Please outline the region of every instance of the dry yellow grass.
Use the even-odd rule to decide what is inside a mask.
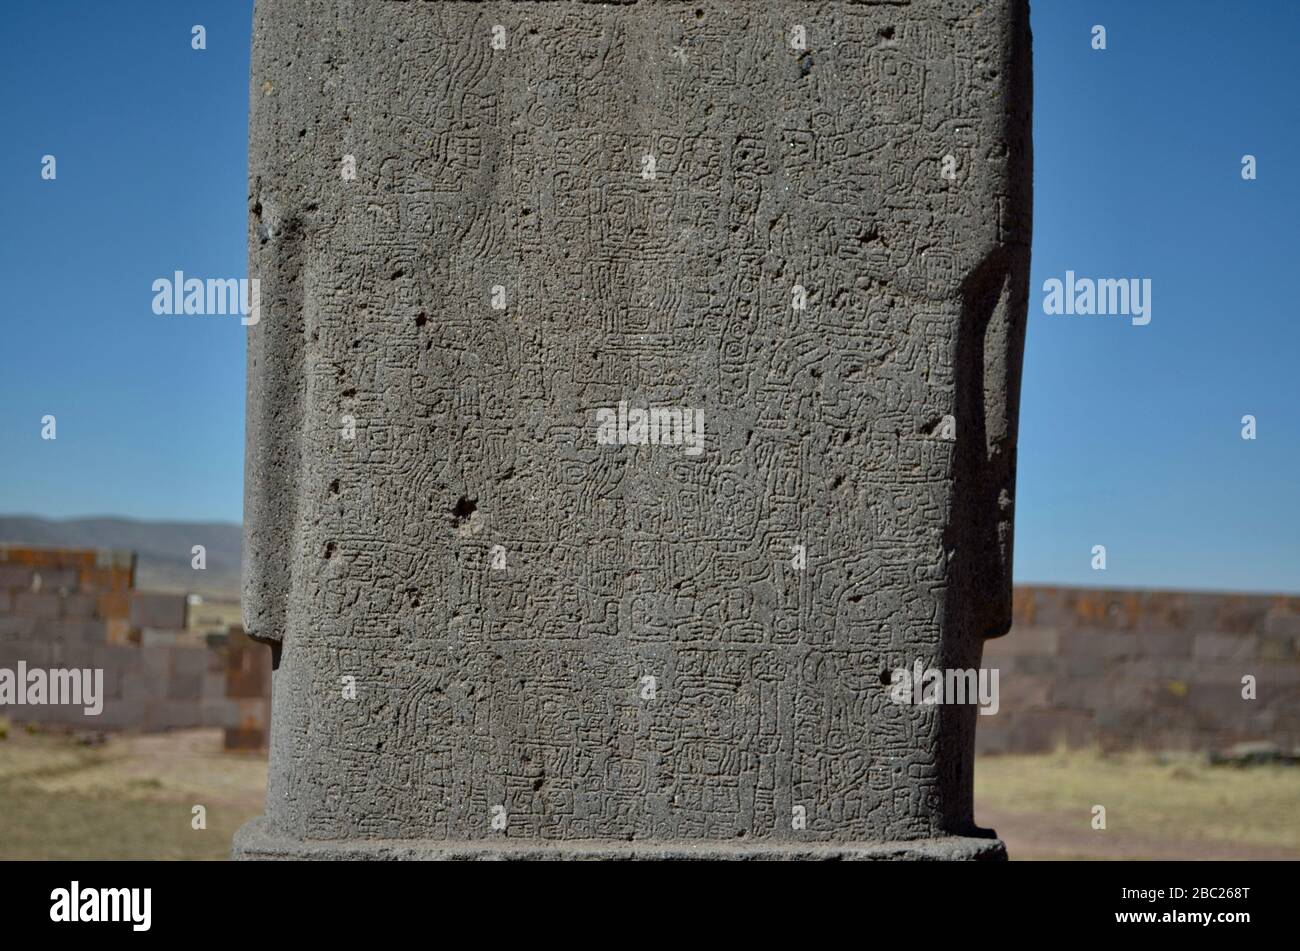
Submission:
[[[222,752],[220,730],[199,730],[149,736],[112,736],[104,745],[84,746],[71,736],[35,734],[10,726],[0,748],[0,859],[220,859],[228,857],[231,837],[241,823],[261,812],[267,771],[262,757]],[[198,831],[191,826],[195,804],[206,809],[206,828]]]
[[[980,757],[976,770],[976,818],[981,824],[994,826],[1007,843],[1013,858],[1300,858],[1300,768],[1276,765],[1244,768],[1208,765],[1204,757],[1191,754],[1103,754],[1095,750],[1060,751],[1049,755]],[[1093,806],[1106,807],[1106,830],[1092,829]]]

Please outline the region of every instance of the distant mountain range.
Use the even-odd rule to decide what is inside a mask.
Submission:
[[[45,547],[104,549],[132,551],[137,554],[136,587],[141,589],[196,592],[208,597],[239,598],[242,527],[234,523],[153,522],[110,517],[97,517],[56,520],[28,516],[0,515],[0,544],[18,544]],[[191,567],[193,545],[203,545],[206,550],[206,569],[200,572]]]

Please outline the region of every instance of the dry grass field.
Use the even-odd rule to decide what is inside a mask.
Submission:
[[[1212,767],[1196,756],[1117,755],[1075,751],[1043,756],[985,756],[977,764],[976,817],[1004,837],[1013,859],[1300,858],[1300,767]],[[225,859],[236,827],[262,810],[266,771],[262,756],[222,752],[220,730],[196,730],[145,736],[115,735],[98,745],[85,745],[75,736],[31,732],[0,722],[0,859]],[[1107,829],[1092,829],[1092,807],[1106,806]],[[193,806],[206,807],[206,829],[192,829]]]
[[[1300,859],[1300,767],[1277,765],[1242,767],[1208,765],[1205,757],[1192,754],[1113,754],[1076,750],[1036,756],[1015,755],[982,757],[976,762],[976,821],[997,830],[1014,859]],[[1106,829],[1092,829],[1093,806],[1105,806]]]
[[[224,753],[220,730],[197,730],[142,736],[111,736],[101,745],[84,745],[70,735],[30,734],[21,727],[9,726],[0,748],[0,859],[226,859],[234,831],[247,819],[262,811],[266,774],[263,756]],[[205,806],[206,829],[192,829],[194,805]]]

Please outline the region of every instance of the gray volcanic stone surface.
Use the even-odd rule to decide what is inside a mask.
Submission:
[[[1016,426],[1030,243],[1030,60],[1025,0],[898,0],[894,2],[441,2],[257,0],[251,89],[250,276],[261,280],[261,320],[250,328],[243,612],[250,633],[278,643],[267,814],[240,834],[242,855],[523,855],[688,855],[1001,856],[1001,843],[971,844],[974,707],[895,704],[886,685],[895,667],[979,667],[983,640],[1009,628]]]

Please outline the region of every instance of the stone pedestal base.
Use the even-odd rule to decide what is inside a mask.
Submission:
[[[418,840],[302,840],[280,835],[273,830],[263,816],[246,823],[235,836],[231,857],[242,860],[483,860],[614,861],[625,860],[796,860],[999,861],[1007,858],[1004,844],[999,839],[954,836],[910,841],[834,843],[771,843],[703,841],[650,841],[620,842],[588,840],[545,842],[504,838],[474,841]]]

